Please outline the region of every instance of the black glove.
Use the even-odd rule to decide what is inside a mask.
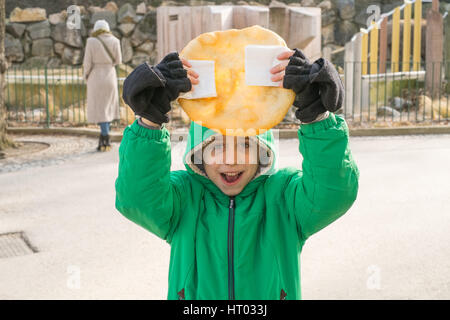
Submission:
[[[163,58],[161,62],[155,66],[151,66],[147,63],[143,63],[134,69],[132,73],[125,79],[123,89],[123,99],[131,108],[135,113],[153,122],[160,124],[168,121],[166,114],[171,109],[170,102],[178,98],[180,92],[187,92],[191,90],[191,83],[187,75],[187,70],[183,68],[182,63],[177,52],[171,52]]]
[[[312,63],[308,60],[300,50],[294,49],[294,53],[290,58],[289,64],[286,66],[283,87],[294,91],[296,95],[293,105],[298,108],[295,114],[298,119],[303,122],[311,122],[315,120],[318,115],[327,111],[334,112],[342,106],[344,91],[342,82],[334,66],[327,60],[321,58]]]

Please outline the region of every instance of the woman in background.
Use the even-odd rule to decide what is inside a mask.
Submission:
[[[105,151],[110,150],[110,122],[116,119],[120,119],[119,106],[119,98],[115,65],[122,63],[120,40],[111,34],[109,26],[105,20],[98,20],[95,24],[91,35],[87,40],[83,64],[84,72],[84,78],[87,82],[87,119],[88,123],[95,123],[100,125],[101,132],[99,138],[98,151]]]

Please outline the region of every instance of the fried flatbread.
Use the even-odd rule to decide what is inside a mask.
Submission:
[[[241,136],[250,136],[262,133],[281,122],[295,99],[295,93],[291,90],[278,87],[256,86],[249,86],[245,84],[245,46],[250,45],[275,45],[287,47],[285,41],[274,32],[257,25],[248,28],[204,33],[189,42],[184,49],[180,52],[180,56],[189,60],[215,60],[215,78],[217,97],[210,98],[186,99],[180,97],[178,101],[191,120],[206,127],[226,135]]]

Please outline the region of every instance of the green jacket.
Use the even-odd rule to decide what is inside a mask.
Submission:
[[[171,161],[170,135],[167,129],[153,130],[138,125],[136,121],[125,129],[119,151],[120,158],[116,190],[116,208],[126,217],[168,242],[171,246],[168,299],[301,299],[300,274],[300,254],[306,239],[344,214],[356,199],[359,173],[348,147],[348,128],[343,118],[331,113],[328,118],[319,122],[301,126],[298,131],[299,149],[304,158],[301,170],[291,167],[276,170],[276,159],[269,170],[253,179],[233,201],[205,176],[198,173],[189,161],[192,149],[216,133],[193,122],[190,129],[184,161],[187,170],[170,171]],[[272,130],[256,137],[267,146],[276,157]]]

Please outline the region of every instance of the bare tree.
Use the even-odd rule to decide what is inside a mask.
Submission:
[[[16,146],[14,142],[7,137],[6,132],[6,111],[4,90],[5,86],[5,73],[8,66],[5,56],[5,48],[4,44],[5,34],[5,0],[0,0],[0,151],[6,148],[12,146]],[[0,158],[2,157],[2,153],[0,152]]]

